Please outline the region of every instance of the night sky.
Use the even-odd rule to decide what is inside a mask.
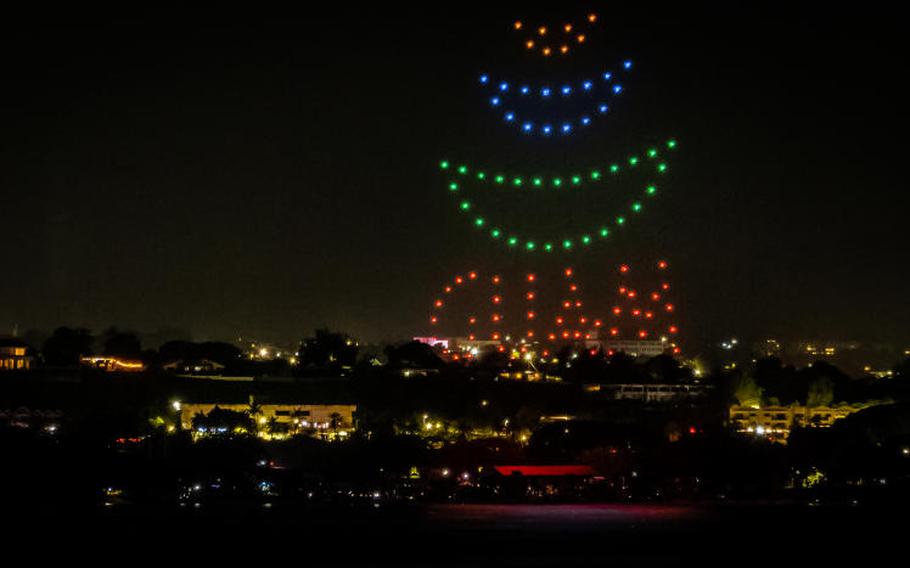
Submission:
[[[0,156],[0,332],[69,324],[100,330],[111,325],[147,332],[166,327],[189,330],[196,339],[248,336],[294,341],[319,325],[341,329],[368,340],[393,340],[425,333],[430,304],[450,276],[473,268],[517,273],[575,266],[584,276],[589,296],[611,293],[615,264],[670,260],[686,343],[696,345],[726,337],[853,338],[910,343],[908,275],[906,35],[896,14],[858,4],[855,12],[795,11],[785,5],[749,10],[704,5],[668,11],[648,2],[634,9],[601,2],[578,4],[581,13],[593,6],[603,17],[603,30],[585,53],[564,67],[526,55],[508,26],[517,16],[535,22],[535,14],[467,2],[432,8],[263,15],[211,13],[105,22],[56,16],[5,22],[0,38],[2,68]],[[564,171],[610,161],[672,137],[680,141],[658,198],[612,241],[554,258],[507,251],[476,230],[456,209],[436,165],[443,157],[521,170]],[[568,140],[523,139],[492,112],[476,82],[480,71],[540,79],[568,77],[615,65],[628,56],[636,65],[608,118]],[[580,205],[556,200],[541,206],[553,227],[574,222]]]

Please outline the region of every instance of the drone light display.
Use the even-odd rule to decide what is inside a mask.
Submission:
[[[487,231],[492,240],[503,243],[507,248],[518,249],[530,252],[541,251],[548,253],[559,251],[569,252],[578,247],[588,247],[598,240],[608,239],[612,230],[625,226],[630,217],[642,213],[644,206],[641,199],[654,198],[658,192],[658,184],[653,181],[645,182],[639,196],[597,224],[560,237],[526,234],[493,221],[485,215],[471,198],[462,196],[468,183],[478,186],[513,188],[548,188],[556,190],[563,190],[601,183],[624,172],[639,168],[646,160],[653,164],[655,177],[663,176],[668,170],[668,164],[660,158],[660,151],[654,146],[644,152],[644,159],[636,155],[627,159],[622,166],[616,162],[605,169],[593,169],[588,172],[554,176],[489,173],[485,170],[476,170],[471,166],[465,165],[453,166],[449,160],[440,161],[440,168],[444,171],[456,173],[447,186],[449,193],[458,194],[456,202],[460,211],[470,215],[470,222],[475,228]],[[666,142],[666,148],[672,150],[678,145],[674,139]]]
[[[585,45],[589,34],[599,22],[599,16],[595,13],[589,13],[575,22],[564,22],[553,25],[547,23],[534,25],[529,24],[522,20],[515,20],[511,27],[520,36],[523,47],[528,51],[538,54],[542,57],[547,58],[557,55],[565,56],[572,52],[574,48]]]
[[[645,270],[640,274],[629,264],[621,264],[616,271],[616,297],[605,316],[590,313],[588,305],[581,295],[581,285],[573,268],[569,267],[556,274],[530,272],[512,281],[497,273],[487,276],[471,270],[467,279],[461,274],[453,276],[433,303],[428,320],[435,333],[442,332],[474,344],[488,343],[557,344],[599,341],[634,340],[653,340],[665,344],[667,349],[679,353],[679,348],[675,341],[680,329],[676,321],[676,307],[670,298],[669,264],[663,260],[656,263],[652,272]],[[597,305],[595,312],[605,308]]]
[[[661,189],[669,169],[667,155],[678,147],[673,139],[613,162],[574,170],[518,172],[481,164],[443,160],[438,165],[447,178],[445,188],[472,229],[485,235],[503,250],[554,256],[593,248],[642,214]],[[641,270],[630,262],[619,266],[615,275],[617,297],[604,305],[589,306],[580,296],[581,287],[570,267],[556,278],[544,273],[528,272],[521,276],[506,270],[493,275],[455,275],[434,302],[429,321],[433,327],[473,341],[537,343],[580,342],[596,340],[653,342],[650,353],[665,347],[679,353],[675,338],[679,332],[676,304],[669,298],[668,263],[663,260]],[[548,77],[545,81],[486,72],[479,74],[479,85],[488,106],[526,145],[543,138],[568,141],[608,117],[612,101],[626,90],[623,83],[633,69],[633,61],[627,58],[614,68],[598,67],[573,79]],[[511,26],[528,52],[558,60],[587,44],[600,19],[596,13],[577,20],[545,23],[513,20]],[[566,215],[556,214],[554,208],[565,208]],[[595,302],[604,302],[605,294],[599,293]],[[542,63],[550,74],[552,64]]]

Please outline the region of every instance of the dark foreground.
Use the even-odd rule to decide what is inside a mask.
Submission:
[[[893,509],[850,507],[809,507],[804,505],[720,506],[578,505],[438,505],[402,509],[378,508],[286,509],[238,506],[165,512],[145,510],[111,510],[77,514],[43,511],[37,521],[20,520],[5,549],[41,552],[41,556],[72,561],[84,558],[105,566],[137,561],[171,562],[176,566],[202,563],[232,565],[253,563],[257,566],[290,563],[307,566],[601,566],[607,560],[633,559],[639,564],[656,565],[680,559],[730,565],[761,563],[776,566],[790,565],[794,561],[828,561],[902,554],[906,529],[903,504],[895,503]]]

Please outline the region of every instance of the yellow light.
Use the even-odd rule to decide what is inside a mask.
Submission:
[[[523,23],[520,21],[516,21],[514,24],[514,28],[515,30],[519,30],[523,27]]]
[[[551,48],[547,47],[545,47],[542,52],[544,56],[549,56],[551,53]]]
[[[565,32],[568,33],[572,31],[572,25],[570,24],[566,24],[564,27]]]
[[[529,49],[533,49],[535,44],[533,40],[528,40],[526,43],[526,48]]]
[[[581,34],[577,36],[577,39],[578,43],[584,43],[586,39],[586,36],[582,34]]]
[[[542,27],[538,28],[538,33],[542,36],[546,35],[547,31],[547,28],[544,26],[540,26]]]
[[[564,46],[561,46],[560,50],[562,54],[566,54],[569,50],[568,46],[566,45],[562,45]]]
[[[593,13],[590,13],[588,17],[588,21],[591,23],[593,23],[597,21],[597,15]]]

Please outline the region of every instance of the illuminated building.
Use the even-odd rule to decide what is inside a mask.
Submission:
[[[24,343],[16,339],[9,338],[7,339],[0,339],[0,371],[7,371],[28,370],[33,366],[35,359],[30,353],[30,348]]]
[[[329,438],[348,436],[355,428],[354,417],[357,407],[351,404],[303,404],[287,403],[252,405],[250,403],[226,404],[212,402],[196,403],[181,402],[177,411],[182,427],[186,430],[192,430],[194,416],[201,415],[206,416],[216,408],[250,415],[258,428],[273,423],[291,427],[297,430],[310,432]]]
[[[729,415],[730,426],[738,432],[748,434],[765,437],[772,440],[784,442],[794,427],[824,428],[829,427],[837,421],[861,409],[850,406],[823,407],[794,406],[770,406],[766,407],[730,406]]]
[[[88,367],[112,373],[119,372],[140,372],[145,370],[145,366],[143,362],[114,357],[102,356],[92,356],[90,357],[83,357],[79,360],[82,366]]]
[[[658,340],[618,340],[604,339],[606,340],[590,341],[586,342],[586,346],[590,348],[602,348],[604,352],[623,353],[633,357],[652,357],[667,353],[672,352],[673,347],[666,342]]]
[[[589,384],[584,386],[585,392],[602,393],[614,400],[632,400],[636,401],[662,403],[686,400],[705,396],[712,387],[708,385],[686,384]]]

